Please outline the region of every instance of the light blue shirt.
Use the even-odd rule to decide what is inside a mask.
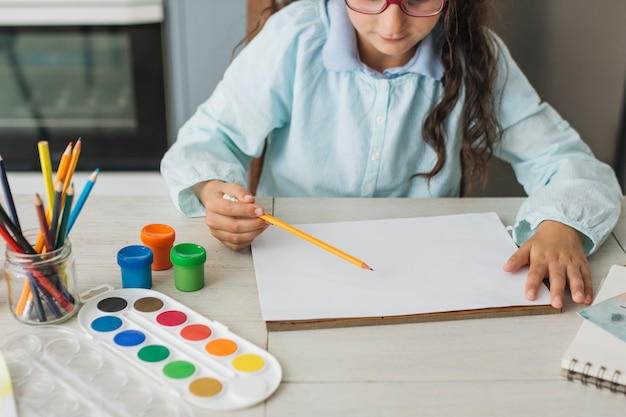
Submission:
[[[460,194],[461,167],[458,158],[461,145],[461,102],[444,122],[448,158],[441,172],[428,182],[421,177],[409,178],[416,173],[430,172],[437,160],[435,152],[423,141],[421,133],[423,120],[442,95],[441,31],[438,27],[421,43],[414,58],[404,67],[390,69],[381,75],[359,62],[354,32],[349,22],[343,1],[300,0],[272,16],[263,29],[241,52],[229,67],[212,95],[180,130],[176,141],[164,156],[161,169],[175,204],[182,213],[191,216],[204,216],[204,208],[191,189],[195,183],[213,179],[247,185],[247,168],[251,159],[260,155],[268,137],[268,146],[257,195],[280,197],[454,197]],[[497,37],[499,45],[499,77],[496,84],[497,116],[503,130],[502,140],[495,149],[495,156],[510,163],[528,196],[520,209],[511,233],[519,245],[530,236],[541,221],[551,219],[570,225],[585,234],[585,250],[590,254],[605,240],[615,225],[621,209],[621,191],[611,167],[597,160],[576,132],[547,104],[542,102]]]

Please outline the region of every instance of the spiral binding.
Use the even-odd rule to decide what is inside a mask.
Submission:
[[[626,395],[626,385],[620,384],[621,371],[617,370],[614,370],[610,380],[604,377],[608,370],[603,366],[599,367],[596,375],[591,375],[591,369],[593,368],[593,364],[589,362],[585,362],[581,371],[575,371],[579,361],[573,357],[566,372],[567,381],[573,381],[577,379],[584,385],[588,385],[591,383],[599,389],[607,388],[614,393],[622,393]]]

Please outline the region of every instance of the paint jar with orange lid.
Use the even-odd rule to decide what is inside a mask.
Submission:
[[[200,245],[189,243],[183,243],[174,246],[171,250],[170,255],[174,268],[174,276],[175,286],[178,290],[187,292],[201,289],[204,285],[204,264],[206,261],[206,250]]]
[[[151,268],[156,271],[169,269],[172,265],[170,257],[170,252],[173,246],[175,239],[175,230],[170,226],[163,224],[150,224],[143,227],[140,234],[140,237],[143,244],[151,249],[153,254],[153,262]]]

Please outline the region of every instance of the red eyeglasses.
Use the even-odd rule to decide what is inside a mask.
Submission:
[[[390,4],[397,4],[405,14],[414,17],[427,17],[436,15],[442,12],[447,0],[344,0],[347,7],[356,12],[373,15],[381,13],[387,9]]]

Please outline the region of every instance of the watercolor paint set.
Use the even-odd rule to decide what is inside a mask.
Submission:
[[[88,335],[150,375],[157,381],[172,388],[178,395],[196,406],[211,410],[233,410],[252,406],[268,398],[278,387],[282,378],[282,369],[275,357],[247,340],[229,331],[227,327],[218,322],[210,320],[160,292],[141,288],[126,288],[107,291],[87,300],[78,314],[79,324]]]
[[[193,406],[209,410],[234,410],[252,406],[268,398],[278,387],[282,378],[281,365],[271,354],[232,332],[219,322],[210,320],[160,292],[139,288],[114,289],[106,285],[89,292],[94,295],[85,300],[77,316],[81,331],[64,326],[50,325],[32,327],[2,336],[0,346],[13,379],[20,417],[90,416],[123,417],[189,417]]]
[[[26,327],[18,331],[1,335],[0,347],[13,383],[13,390],[17,403],[17,409],[19,417],[192,417],[191,407],[168,387],[160,384],[135,367],[128,366],[123,359],[99,345],[82,332],[66,326],[46,325],[34,327]]]

